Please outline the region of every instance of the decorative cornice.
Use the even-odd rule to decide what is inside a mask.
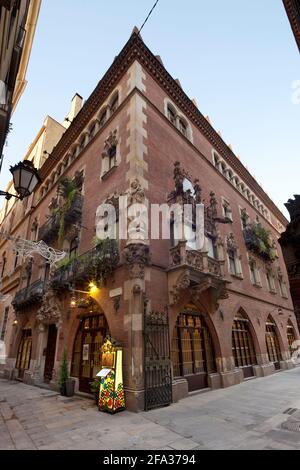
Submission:
[[[294,34],[299,50],[300,52],[300,0],[283,0],[284,5]]]
[[[244,180],[253,190],[278,219],[282,223],[285,225],[289,222],[274,203],[259,185],[254,178],[243,165],[233,152],[185,93],[160,62],[148,48],[137,34],[133,33],[126,45],[124,47],[85,104],[69,128],[65,133],[41,169],[40,173],[42,178],[45,178],[56,164],[65,154],[69,148],[77,139],[82,131],[94,116],[102,103],[113,90],[120,79],[136,59],[151,76],[193,123],[210,142],[213,147],[217,150],[230,165]]]

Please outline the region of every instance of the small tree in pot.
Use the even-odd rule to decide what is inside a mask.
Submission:
[[[69,377],[68,367],[67,354],[66,349],[64,349],[63,357],[60,364],[59,374],[59,378],[58,383],[61,395],[64,396],[70,397],[74,395],[75,389],[75,381]]]

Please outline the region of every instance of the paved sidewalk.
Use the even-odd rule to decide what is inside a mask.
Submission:
[[[101,449],[114,450],[118,449],[173,450],[212,449],[300,449],[300,367],[291,371],[278,373],[268,378],[251,380],[235,387],[195,395],[169,407],[146,413],[135,414],[126,411],[113,416],[98,412],[93,400],[78,397],[66,398],[47,390],[29,386],[16,382],[10,382],[0,379],[0,449],[77,449]]]

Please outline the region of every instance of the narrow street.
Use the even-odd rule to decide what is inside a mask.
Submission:
[[[22,383],[0,380],[0,450],[49,449],[135,450],[140,449],[150,450],[235,449],[300,449],[300,367],[291,371],[279,373],[267,378],[247,381],[236,387],[195,395],[169,407],[146,413],[135,414],[126,411],[113,416],[98,412],[93,400],[79,397],[65,398],[54,392],[25,385]]]

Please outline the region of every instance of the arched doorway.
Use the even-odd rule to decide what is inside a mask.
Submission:
[[[280,348],[277,333],[277,329],[276,325],[273,320],[269,317],[266,324],[266,341],[267,349],[269,360],[270,362],[274,363],[275,369],[278,370],[280,369],[280,361],[282,360]]]
[[[16,365],[16,369],[18,369],[18,378],[23,379],[25,371],[29,369],[30,368],[30,364],[32,347],[32,330],[30,329],[23,329],[22,334],[22,336],[18,351]]]
[[[291,358],[293,354],[297,348],[294,348],[293,346],[296,340],[294,327],[293,326],[291,322],[292,321],[289,321],[287,327],[287,338],[289,346],[289,350],[291,355]]]
[[[173,364],[173,373],[174,377],[186,377],[190,391],[198,390],[208,387],[208,374],[216,372],[215,355],[211,336],[203,315],[196,311],[192,310],[187,310],[180,314],[175,325],[172,341],[171,352],[171,357]]]
[[[90,382],[94,379],[101,368],[101,353],[100,349],[103,344],[106,337],[109,333],[108,326],[104,314],[94,314],[94,315],[82,318],[80,322],[80,325],[75,339],[73,352],[71,372],[72,377],[79,377],[79,390],[83,392],[90,393],[91,391]]]
[[[232,334],[232,345],[233,355],[235,362],[235,367],[242,369],[245,379],[254,376],[254,371],[253,366],[257,364],[257,362],[253,340],[251,332],[249,328],[249,321],[240,311],[236,316],[233,323]]]

